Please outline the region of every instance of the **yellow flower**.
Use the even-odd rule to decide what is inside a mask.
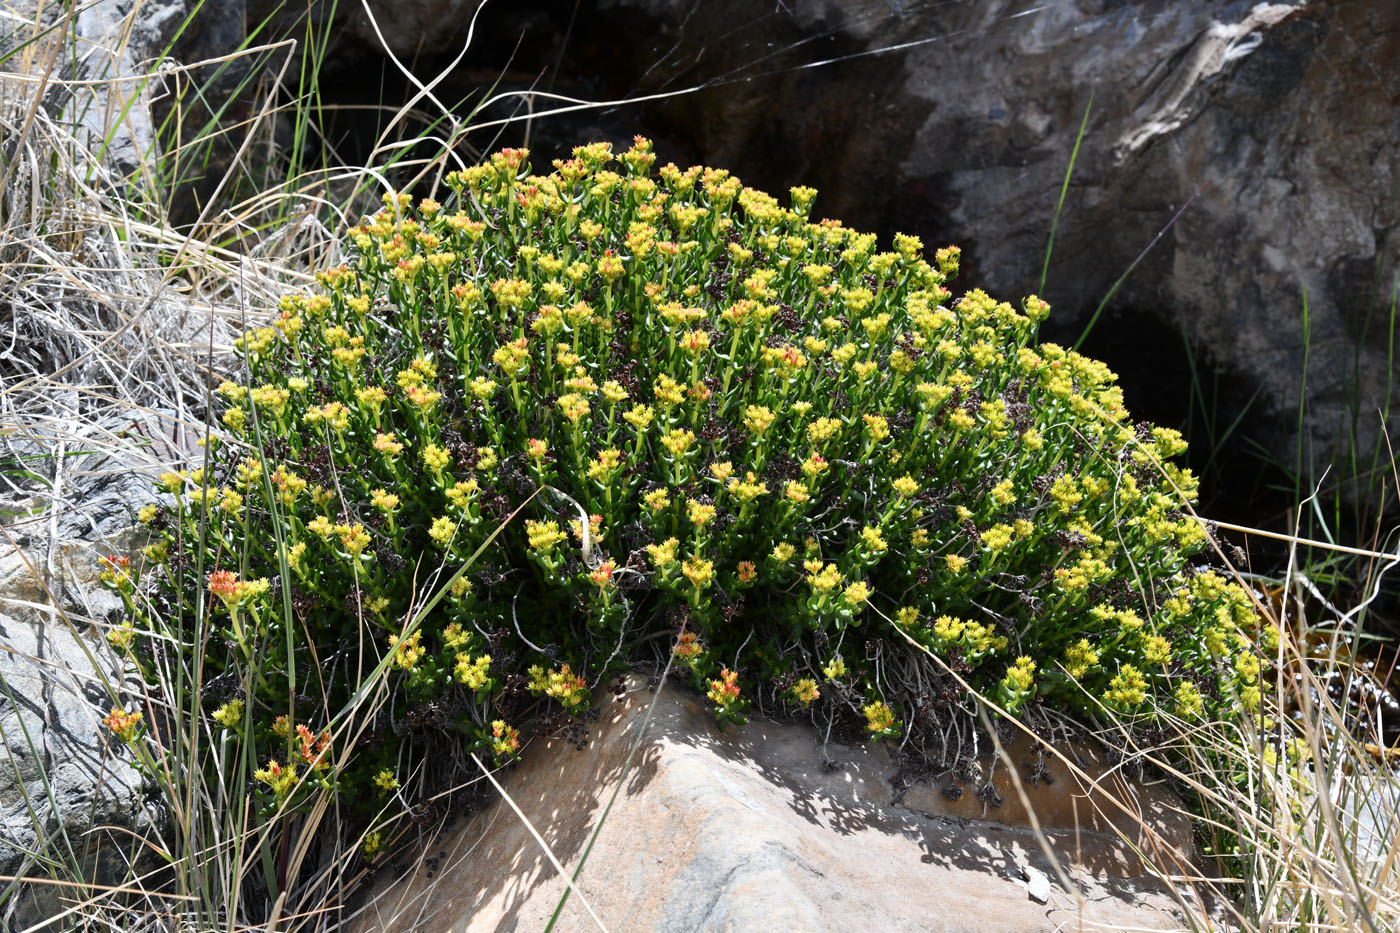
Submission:
[[[748,503],[767,493],[767,487],[765,483],[759,482],[755,473],[748,471],[742,480],[735,478],[730,480],[727,487],[728,492],[742,502]]]
[[[555,521],[543,521],[527,520],[526,527],[529,546],[533,549],[545,553],[549,553],[561,542],[565,539],[566,535]]]
[[[960,619],[946,615],[938,618],[934,625],[934,634],[940,639],[947,642],[953,642],[959,640],[967,628],[967,623]]]
[[[440,547],[446,547],[452,539],[456,530],[456,523],[449,516],[440,516],[433,521],[429,529],[430,538]]]
[[[284,464],[279,466],[272,474],[271,479],[278,492],[278,498],[286,507],[291,507],[300,493],[304,490],[307,485],[306,481],[297,476]]]
[[[352,556],[358,557],[371,542],[371,538],[362,525],[357,523],[351,525],[337,525],[335,529],[339,535],[343,545]]]
[[[285,798],[295,786],[298,780],[295,763],[289,762],[284,766],[275,760],[271,760],[266,768],[255,770],[254,775],[255,779],[267,785],[276,795],[279,800]]]
[[[1261,668],[1261,662],[1258,655],[1248,652],[1236,655],[1233,665],[1239,677],[1246,682],[1254,682],[1258,680]]]
[[[996,552],[1005,548],[1013,542],[1013,528],[1005,524],[999,524],[981,533],[980,538],[981,542],[989,551]]]
[[[394,664],[405,670],[414,670],[426,651],[421,644],[422,631],[417,631],[407,639],[400,639],[398,635],[389,635],[389,645],[394,657]]]
[[[670,498],[666,489],[662,488],[657,488],[643,495],[643,503],[646,508],[653,511],[659,511],[667,508],[671,502]]]
[[[663,445],[673,457],[678,458],[684,455],[694,443],[695,439],[694,433],[686,429],[672,429],[664,434],[661,439]]]
[[[1036,666],[1034,660],[1027,656],[1021,656],[1008,669],[1002,683],[1010,690],[1018,692],[1024,692],[1029,690],[1033,684],[1033,676]]]
[[[373,445],[376,450],[391,457],[396,456],[403,451],[403,444],[398,441],[394,433],[377,433]]]
[[[639,433],[645,432],[650,425],[654,417],[654,410],[649,406],[637,404],[623,415],[624,420],[633,425]]]
[[[878,528],[871,526],[865,526],[861,532],[861,538],[865,546],[874,554],[883,554],[887,549],[888,545]]]
[[[1073,678],[1077,680],[1081,678],[1093,667],[1099,663],[1099,655],[1087,639],[1081,639],[1076,643],[1070,646],[1065,652],[1065,670]]]
[[[1136,707],[1146,700],[1147,682],[1142,673],[1133,664],[1124,664],[1110,682],[1105,698],[1110,704],[1122,707]]]
[[[621,465],[622,459],[621,451],[615,448],[610,448],[601,452],[591,461],[587,470],[587,476],[591,479],[605,483],[617,472]]]
[[[212,715],[215,721],[228,728],[236,728],[242,723],[244,710],[244,701],[235,698],[220,706]]]
[[[1203,699],[1194,683],[1189,680],[1182,680],[1178,685],[1174,695],[1176,716],[1186,719],[1193,719],[1201,717],[1205,712]]]
[[[436,444],[428,444],[423,450],[423,465],[436,474],[440,474],[452,460],[451,455]]]
[[[405,395],[412,404],[426,413],[441,397],[440,393],[420,385],[413,385],[405,389]]]
[[[715,506],[687,498],[687,516],[691,523],[702,528],[714,519],[716,512]]]
[[[224,487],[220,493],[221,497],[219,507],[225,513],[231,515],[236,515],[240,513],[242,509],[244,500],[242,495],[230,487]]]
[[[673,651],[676,657],[686,662],[692,662],[705,654],[705,649],[694,632],[685,632],[680,635]]]
[[[865,422],[868,434],[872,443],[879,443],[889,436],[888,420],[882,416],[866,414],[862,416]]]
[[[828,440],[837,434],[841,427],[841,423],[837,418],[823,417],[815,420],[808,425],[808,438],[815,444],[820,444]]]
[[[290,398],[290,390],[269,385],[264,385],[252,389],[249,394],[250,400],[260,408],[271,410],[274,415],[279,416],[283,413]]]
[[[820,561],[812,561],[807,579],[810,585],[819,593],[826,594],[840,587],[842,583],[842,575],[835,564],[824,564]]]
[[[588,401],[578,394],[572,392],[559,396],[556,403],[560,410],[571,423],[576,424],[589,413],[590,407]]]
[[[140,711],[127,713],[122,707],[113,706],[109,714],[102,721],[114,735],[123,740],[129,742],[134,739],[137,728],[144,717]]]
[[[518,751],[520,744],[519,731],[513,727],[508,725],[502,720],[496,720],[491,723],[492,733],[492,751],[499,758],[512,756]]]
[[[790,695],[805,708],[820,697],[820,692],[816,682],[813,678],[808,677],[797,680],[789,689]]]
[[[464,652],[458,652],[456,656],[454,676],[457,681],[473,691],[480,689],[487,684],[491,659],[490,655],[482,655],[474,659]]]
[[[1051,489],[1051,495],[1060,513],[1067,514],[1082,501],[1083,495],[1078,488],[1074,477],[1066,475],[1057,479]]]
[[[749,405],[745,411],[744,420],[745,427],[754,434],[761,434],[769,428],[774,422],[776,417],[767,406]]]
[[[706,588],[713,578],[713,566],[712,562],[693,557],[686,560],[683,565],[682,572],[690,581],[697,591]]]
[[[1148,663],[1160,665],[1170,664],[1172,653],[1170,642],[1164,637],[1156,634],[1145,637],[1143,641],[1144,658]]]
[[[725,668],[721,670],[719,679],[710,681],[710,689],[707,694],[707,698],[723,709],[728,709],[736,704],[740,696],[740,689],[737,684],[737,672]]]
[[[853,608],[857,608],[863,605],[868,599],[871,593],[869,586],[862,581],[858,581],[847,586],[843,594],[846,603]]]
[[[455,482],[448,490],[447,495],[449,500],[455,508],[465,510],[470,506],[472,499],[481,488],[475,479]]]
[[[128,622],[123,624],[108,631],[106,639],[111,646],[119,651],[125,651],[129,650],[136,636],[136,631]]]
[[[874,735],[879,735],[888,731],[894,726],[895,718],[893,711],[887,704],[881,701],[876,701],[865,706],[862,710],[867,720],[867,729]]]
[[[957,431],[968,431],[975,427],[976,423],[974,418],[961,408],[954,408],[948,415],[949,422]]]
[[[659,570],[665,570],[676,561],[679,544],[678,539],[672,537],[659,544],[653,544],[647,545],[646,549],[653,562],[654,566]]]
[[[710,348],[710,338],[708,332],[701,330],[692,330],[681,338],[680,345],[684,351],[694,356],[698,356]]]

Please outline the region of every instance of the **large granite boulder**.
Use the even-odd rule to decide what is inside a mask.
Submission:
[[[654,694],[633,677],[624,696],[603,705],[601,718],[582,751],[577,735],[531,742],[522,765],[498,776],[506,793],[570,874],[588,857],[556,929],[595,929],[582,899],[609,931],[777,930],[886,930],[997,931],[1182,928],[1183,910],[1200,911],[1199,902],[1155,879],[1144,860],[1177,875],[1188,874],[1192,830],[1178,800],[1158,787],[1080,784],[1053,755],[1044,762],[1024,744],[1007,745],[1007,758],[983,758],[971,767],[894,792],[890,779],[897,771],[889,746],[825,746],[815,728],[757,721],[719,733],[702,702],[667,685]],[[426,841],[415,861],[381,866],[381,883],[354,915],[359,931],[542,930],[566,887],[522,819],[500,798],[465,823]],[[590,852],[589,839],[620,781],[622,787]],[[1096,780],[1110,773],[1103,762],[1084,761],[1085,774]],[[1030,828],[1018,783],[1040,822],[1041,836]]]

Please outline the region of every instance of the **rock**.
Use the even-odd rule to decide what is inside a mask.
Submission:
[[[523,764],[500,776],[508,793],[570,873],[575,870],[601,813],[620,781],[622,786],[577,882],[581,895],[609,930],[887,930],[1010,931],[1095,928],[1174,929],[1182,925],[1176,898],[1148,875],[1116,872],[1139,864],[1127,845],[1096,829],[1047,829],[1044,836],[1083,900],[1031,883],[1032,894],[1047,893],[1045,907],[1027,898],[1029,872],[1058,877],[1031,830],[1022,823],[928,815],[898,803],[888,780],[896,769],[889,748],[826,746],[812,727],[755,721],[720,733],[702,702],[667,685],[653,695],[634,677],[625,696],[606,705],[585,750],[577,752],[567,740],[537,739],[527,747]],[[360,931],[543,929],[565,887],[525,827],[504,802],[498,799],[466,823],[425,841],[420,858],[379,868],[385,879],[354,913]],[[559,929],[595,928],[575,895],[564,908]],[[626,774],[623,763],[639,736],[640,745]],[[1026,788],[1033,802],[1050,785]],[[655,697],[655,712],[646,726],[647,709]]]
[[[148,839],[160,831],[162,818],[127,750],[100,721],[116,703],[135,709],[140,685],[127,681],[123,666],[102,638],[109,625],[125,620],[121,598],[99,584],[102,556],[137,555],[144,538],[132,528],[136,509],[155,498],[150,480],[176,458],[180,432],[172,440],[158,413],[136,413],[131,417],[90,425],[91,443],[70,443],[23,429],[5,438],[7,455],[0,467],[12,484],[0,507],[25,519],[10,522],[0,560],[0,735],[8,763],[0,772],[0,874],[118,884],[154,866]],[[0,927],[17,930],[57,914],[74,891],[60,886],[30,885],[0,903]],[[16,485],[15,463],[23,463],[30,476]]]
[[[104,644],[84,633],[81,620],[21,611],[20,618],[0,612],[0,738],[6,745],[7,766],[0,773],[0,875],[50,876],[64,882],[80,877],[103,885],[127,880],[130,867],[150,862],[142,838],[157,826],[157,813],[144,800],[143,781],[120,742],[112,739],[100,722],[122,686],[121,670]],[[72,892],[40,884],[0,906],[0,923],[19,930],[38,920],[54,916]],[[48,858],[65,867],[49,873],[43,867]]]
[[[1193,403],[1184,331],[1209,394],[1212,369],[1224,373],[1216,418],[1223,427],[1254,397],[1239,432],[1264,445],[1278,463],[1293,465],[1301,442],[1310,476],[1344,459],[1356,413],[1356,447],[1369,459],[1393,379],[1385,336],[1400,239],[1390,235],[1400,218],[1400,88],[1391,65],[1400,53],[1400,4],[1368,2],[1121,2],[933,4],[823,0],[783,3],[759,16],[743,1],[612,0],[575,23],[559,80],[583,74],[573,91],[615,99],[699,88],[617,111],[608,124],[620,139],[639,131],[657,137],[660,158],[724,166],[754,185],[779,193],[798,183],[820,188],[816,211],[861,229],[919,234],[929,246],[956,241],[964,246],[963,284],[1013,299],[1039,290],[1047,240],[1076,135],[1092,96],[1093,105],[1055,241],[1044,293],[1055,309],[1046,336],[1072,343],[1117,279],[1133,268],[1085,347],[1123,374],[1130,411],[1169,423],[1185,423]],[[570,135],[572,125],[535,121],[538,144]],[[1257,488],[1253,469],[1238,481],[1241,500]],[[616,43],[616,35],[649,36],[645,41]],[[1302,435],[1296,429],[1299,402],[1306,406]],[[1223,510],[1245,511],[1222,495]]]
[[[960,819],[989,819],[1021,826],[1031,826],[1031,808],[1042,830],[1073,832],[1077,829],[1120,838],[1130,845],[1085,855],[1082,861],[1109,875],[1134,876],[1149,870],[1134,852],[1141,851],[1160,863],[1191,863],[1195,857],[1193,827],[1179,799],[1159,782],[1129,781],[1119,768],[1112,767],[1101,749],[1090,741],[1059,742],[1051,753],[1042,752],[1036,741],[1019,732],[1002,742],[1003,753],[985,751],[972,774],[919,783],[905,789],[898,799],[903,807],[932,816]],[[1116,861],[1098,862],[1111,856]]]
[[[1044,873],[1032,866],[1027,865],[1022,868],[1027,884],[1027,890],[1030,898],[1040,904],[1045,904],[1049,902],[1052,891],[1050,881]]]
[[[745,1],[610,0],[565,19],[537,0],[482,10],[471,52],[435,92],[443,100],[464,98],[500,77],[502,90],[548,87],[584,99],[660,98],[620,108],[532,120],[531,143],[545,160],[586,136],[653,135],[661,158],[726,166],[751,184],[780,192],[799,182],[822,189],[817,211],[863,229],[917,233],[930,245],[959,241],[965,248],[963,283],[1014,298],[1039,290],[1046,243],[1081,119],[1093,101],[1043,290],[1055,309],[1046,337],[1073,342],[1120,276],[1127,275],[1086,346],[1124,375],[1130,410],[1150,419],[1182,424],[1193,406],[1190,351],[1208,393],[1214,369],[1224,374],[1218,397],[1203,400],[1221,426],[1249,406],[1238,430],[1284,464],[1294,464],[1301,443],[1305,470],[1315,477],[1353,443],[1367,456],[1374,450],[1392,378],[1387,348],[1389,278],[1400,252],[1389,232],[1400,220],[1400,123],[1389,63],[1400,53],[1400,4],[1311,0],[1039,4],[906,4],[875,0],[802,0],[756,16]],[[427,80],[460,49],[477,6],[469,0],[370,3],[383,44],[361,4],[342,5],[334,22],[315,21],[335,43],[324,67],[326,100],[361,92],[381,103],[383,83],[362,78],[382,71],[395,88],[404,82],[382,44]],[[292,25],[265,0],[207,3],[175,50],[184,60],[237,47],[235,23],[255,25],[272,15],[271,36]],[[1249,514],[1222,493],[1222,509]]]
[[[745,1],[608,0],[567,19],[536,0],[482,11],[471,52],[435,92],[443,100],[466,98],[499,77],[502,90],[545,87],[586,99],[665,97],[625,107],[532,120],[531,143],[546,158],[587,136],[653,135],[662,158],[727,166],[748,182],[777,192],[802,182],[822,189],[817,212],[887,235],[898,229],[965,247],[962,283],[1013,298],[1039,290],[1043,258],[1071,151],[1091,96],[1093,105],[1056,236],[1045,292],[1055,309],[1046,337],[1073,342],[1120,276],[1128,274],[1085,347],[1123,374],[1130,410],[1150,419],[1183,424],[1196,406],[1213,407],[1218,427],[1248,409],[1233,438],[1258,442],[1278,464],[1293,465],[1302,445],[1304,471],[1314,478],[1354,446],[1370,458],[1392,382],[1387,346],[1389,285],[1400,245],[1389,233],[1400,219],[1400,123],[1389,63],[1400,53],[1400,4],[1310,0],[1039,4],[906,4],[875,0],[802,0],[755,16]],[[478,5],[470,0],[369,2],[382,42],[361,3],[305,13],[332,38],[322,91],[329,103],[382,103],[384,83],[363,78],[380,72],[393,87],[407,86],[384,46],[426,81],[460,49]],[[174,55],[184,62],[235,51],[245,32],[271,16],[268,37],[304,28],[268,0],[210,0],[180,36]],[[183,21],[186,0],[105,0],[85,7],[80,28],[90,37],[131,25],[132,51],[102,66],[128,73]],[[1236,502],[1254,491],[1254,471],[1237,469],[1206,477],[1226,518],[1255,517]],[[1208,394],[1215,370],[1223,374],[1218,396],[1195,401],[1187,345]],[[126,120],[133,152],[150,133],[140,101]],[[1203,444],[1198,466],[1218,465]],[[34,0],[4,0],[19,11]],[[216,104],[232,86],[208,94]]]
[[[88,81],[111,81],[107,84],[60,93],[51,101],[69,109],[66,118],[76,121],[87,135],[81,140],[92,153],[103,153],[106,164],[119,176],[127,176],[149,161],[155,138],[149,81],[139,80],[180,31],[192,9],[187,0],[99,0],[76,7],[67,54],[60,53],[54,78],[68,77]],[[61,24],[68,12],[62,4],[41,3],[36,0],[3,0],[0,4],[0,49],[15,48],[42,32],[42,39],[31,46],[30,74],[43,75],[51,39],[64,33],[42,31]]]

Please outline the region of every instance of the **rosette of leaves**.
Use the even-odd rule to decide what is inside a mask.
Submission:
[[[650,144],[641,139],[616,159],[607,144],[586,145],[535,175],[522,149],[446,176],[440,200],[396,194],[346,234],[347,262],[319,273],[315,291],[285,297],[276,320],[240,341],[247,371],[220,387],[226,436],[156,524],[171,555],[161,571],[178,618],[209,620],[205,670],[210,681],[239,699],[261,759],[295,759],[302,717],[315,737],[371,667],[387,669],[392,692],[353,760],[336,761],[341,782],[361,786],[449,734],[503,758],[519,753],[518,727],[535,711],[580,712],[611,670],[670,651],[729,722],[753,705],[815,711],[860,734],[930,740],[965,698],[950,670],[1015,714],[1044,704],[1150,722],[1233,714],[1259,705],[1256,617],[1244,590],[1190,564],[1207,534],[1184,510],[1196,482],[1171,460],[1185,449],[1177,432],[1132,423],[1106,366],[1035,338],[1049,306],[1033,296],[1017,308],[979,292],[950,293],[959,254],[900,234],[889,249],[836,221],[811,219],[814,190],[796,187],[787,206],[716,168],[655,167]],[[195,567],[273,583],[253,596],[213,600]]]

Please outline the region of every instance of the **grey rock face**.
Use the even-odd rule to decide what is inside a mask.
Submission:
[[[143,541],[132,529],[134,512],[153,498],[151,479],[162,457],[173,459],[176,450],[156,416],[139,416],[106,426],[105,437],[116,438],[115,429],[132,427],[129,451],[102,444],[82,445],[69,457],[51,437],[9,437],[2,467],[9,487],[2,499],[9,521],[0,555],[0,738],[5,752],[0,774],[0,874],[117,884],[127,880],[133,864],[142,872],[152,867],[151,852],[142,840],[159,830],[161,817],[123,743],[113,737],[101,720],[115,704],[137,709],[135,685],[126,682],[123,666],[102,637],[111,625],[125,621],[121,598],[99,584],[102,556],[135,555]],[[57,914],[80,893],[77,889],[34,884],[0,899],[0,926],[17,929]],[[31,476],[23,480],[14,468],[19,462]],[[138,448],[136,435],[148,435]]]
[[[1038,290],[1052,219],[1081,119],[1093,101],[1043,291],[1056,309],[1047,336],[1071,341],[1126,272],[1088,348],[1129,376],[1129,407],[1146,418],[1185,418],[1190,382],[1182,335],[1203,374],[1217,368],[1229,377],[1216,418],[1223,426],[1248,404],[1240,430],[1290,466],[1302,445],[1304,470],[1314,476],[1350,451],[1374,452],[1392,385],[1389,299],[1400,243],[1391,236],[1400,206],[1400,115],[1394,64],[1400,57],[1400,5],[1356,0],[1023,3],[927,4],[873,0],[801,0],[758,10],[745,0],[607,0],[582,6],[571,28],[542,14],[510,22],[544,57],[513,66],[585,98],[636,97],[699,88],[671,98],[536,125],[537,149],[603,131],[624,138],[639,130],[657,138],[662,157],[724,165],[751,183],[777,191],[802,182],[822,189],[817,211],[865,229],[915,232],[930,245],[957,241],[965,247],[964,282],[1012,299]],[[408,65],[416,54],[455,54],[478,4],[473,0],[341,5],[330,68],[381,67],[384,47]],[[91,72],[129,70],[161,48],[188,11],[184,0],[107,0],[84,8],[83,31],[132,37],[122,60],[86,61]],[[276,7],[262,0],[208,2],[181,36],[175,54],[186,61],[230,51]],[[478,32],[463,73],[445,84],[464,95],[479,82],[478,62],[508,36]],[[150,134],[140,101],[121,123],[134,152]],[[120,132],[113,161],[126,159]],[[291,28],[284,16],[268,34]]]
[[[1314,476],[1354,448],[1373,453],[1392,386],[1389,304],[1400,244],[1390,233],[1400,218],[1399,4],[1352,0],[1076,2],[944,4],[856,0],[800,0],[758,9],[746,0],[607,0],[582,6],[571,26],[536,2],[495,21],[489,5],[461,73],[439,90],[465,95],[485,79],[477,69],[501,41],[525,43],[501,87],[528,89],[544,72],[555,89],[591,99],[677,96],[532,123],[532,144],[543,154],[591,135],[652,135],[663,159],[721,165],[769,191],[810,183],[821,190],[817,211],[863,229],[918,233],[929,246],[956,241],[965,247],[962,282],[1013,300],[1039,290],[1046,245],[1076,135],[1093,99],[1043,291],[1055,309],[1046,336],[1071,342],[1126,272],[1086,348],[1126,374],[1130,408],[1147,418],[1185,419],[1191,385],[1186,345],[1208,384],[1213,369],[1227,375],[1216,418],[1223,426],[1248,405],[1240,430],[1290,466],[1302,445],[1304,470]],[[345,57],[386,69],[383,46],[408,64],[415,53],[455,54],[477,5],[471,0],[424,0],[405,4],[351,4],[340,8],[333,68],[350,69]],[[258,23],[272,5],[247,4],[246,23]]]
[[[919,233],[928,245],[957,242],[965,248],[962,282],[1012,300],[1039,290],[1046,245],[1073,144],[1092,96],[1092,109],[1055,239],[1044,296],[1054,306],[1049,337],[1072,341],[1118,278],[1132,268],[1087,348],[1125,371],[1160,372],[1164,352],[1175,358],[1170,389],[1148,376],[1129,386],[1129,407],[1150,417],[1184,416],[1183,401],[1190,386],[1181,336],[1183,330],[1207,379],[1214,366],[1233,376],[1237,387],[1222,402],[1222,425],[1258,390],[1242,429],[1291,465],[1300,442],[1311,475],[1342,458],[1351,442],[1373,452],[1391,386],[1389,305],[1400,244],[1391,234],[1400,216],[1400,5],[1366,0],[1259,2],[1117,2],[935,4],[807,0],[760,11],[738,0],[694,4],[660,0],[611,0],[593,16],[596,32],[641,37],[586,58],[584,38],[574,68],[605,67],[614,94],[638,96],[699,85],[702,90],[628,109],[623,116],[658,139],[662,156],[726,166],[752,184],[777,192],[799,183],[820,188],[817,212],[865,229]],[[1307,407],[1301,438],[1296,425],[1299,401]]]
[[[67,116],[84,126],[90,151],[103,152],[106,164],[120,176],[134,171],[152,151],[155,135],[150,109],[151,83],[141,80],[182,27],[192,8],[186,0],[105,0],[73,6],[72,17],[66,4],[39,3],[34,0],[5,0],[0,5],[0,46],[13,48],[30,41],[39,61],[46,61],[54,39],[66,35],[65,49],[58,55],[53,78],[68,77],[85,81],[111,81],[110,85],[96,88],[94,93],[61,94],[53,100],[73,110]]]

